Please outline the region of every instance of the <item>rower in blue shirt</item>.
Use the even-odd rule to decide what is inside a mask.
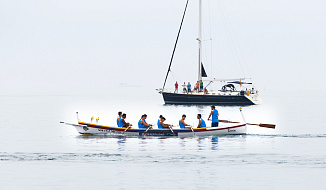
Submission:
[[[145,119],[147,118],[147,115],[145,114],[141,116],[141,118],[138,123],[138,127],[141,129],[148,129],[146,128],[151,127],[151,125],[147,123]]]
[[[179,121],[179,125],[181,129],[185,129],[186,126],[190,126],[190,125],[185,123],[184,120],[186,119],[186,115],[182,115],[182,119],[180,120]]]
[[[129,128],[133,125],[127,122],[126,121],[126,114],[124,113],[123,112],[122,117],[120,120],[120,125],[123,125],[119,127],[125,128]]]
[[[120,123],[122,115],[122,112],[118,112],[117,122],[117,126],[120,127]]]
[[[161,118],[164,116],[160,115],[158,120],[157,123],[158,128],[160,126]]]
[[[161,121],[160,119],[160,123],[158,123],[158,128],[161,129],[169,128],[173,125],[168,124],[164,124],[165,119],[166,120],[162,115]]]
[[[197,128],[206,128],[206,126],[205,121],[201,118],[201,114],[197,114],[197,119],[199,119],[199,122]]]
[[[218,127],[219,123],[218,115],[219,116],[218,110],[216,110],[214,104],[213,106],[212,104],[211,109],[212,110],[208,118],[209,121],[211,116],[212,116],[212,125],[210,126],[214,127]]]

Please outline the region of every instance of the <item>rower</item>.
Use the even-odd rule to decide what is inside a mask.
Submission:
[[[123,112],[121,121],[123,125],[121,126],[124,128],[130,127],[133,125],[125,121],[126,117],[126,114],[124,113]]]
[[[201,114],[197,114],[197,119],[199,119],[199,122],[197,128],[206,128],[206,126],[205,121],[201,118]]]
[[[118,113],[117,122],[117,126],[120,127],[120,123],[122,115],[122,113],[120,110]]]
[[[160,115],[158,121],[157,122],[157,126],[159,126],[161,121],[161,118],[164,116]]]
[[[145,121],[145,120],[147,117],[147,115],[145,114],[141,116],[141,118],[138,123],[138,127],[141,129],[148,129],[146,128],[150,127],[152,126]]]
[[[214,127],[218,127],[219,123],[218,117],[219,115],[218,110],[216,110],[214,104],[213,106],[212,104],[211,109],[212,110],[208,118],[209,121],[211,116],[212,116],[212,125],[210,126]]]
[[[190,126],[190,125],[185,123],[184,120],[186,119],[186,115],[184,115],[186,114],[182,115],[182,119],[180,120],[179,121],[179,125],[181,129],[185,129],[186,126]]]
[[[158,126],[159,129],[162,129],[171,127],[173,125],[168,124],[164,124],[164,121],[167,120],[163,117],[162,117]]]

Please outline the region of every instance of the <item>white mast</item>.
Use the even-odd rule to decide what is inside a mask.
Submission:
[[[202,75],[201,64],[202,60],[201,56],[202,46],[201,42],[202,38],[202,0],[199,0],[199,34],[197,40],[198,40],[199,50],[199,58],[198,62],[199,60],[198,67],[198,81],[201,81],[202,79]]]

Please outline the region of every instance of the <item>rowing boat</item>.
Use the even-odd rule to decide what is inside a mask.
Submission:
[[[231,135],[237,135],[246,134],[247,128],[246,123],[220,123],[219,127],[195,128],[191,129],[191,128],[182,129],[176,128],[168,129],[170,128],[164,129],[149,129],[127,128],[129,129],[124,128],[114,127],[79,121],[78,120],[78,124],[74,124],[66,123],[65,124],[73,126],[76,128],[77,132],[83,135],[98,135],[121,136],[176,136],[180,137],[203,136],[208,136]]]

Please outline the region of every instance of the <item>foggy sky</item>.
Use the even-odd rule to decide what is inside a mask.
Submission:
[[[29,94],[76,94],[80,92],[95,94],[103,94],[114,93],[119,86],[133,87],[138,86],[150,93],[162,86],[169,62],[180,21],[186,0],[159,0],[89,1],[82,0],[78,1],[71,0],[61,1],[1,0],[0,5],[0,84],[1,88],[0,95]],[[267,1],[243,0],[229,0],[223,2],[237,37],[239,45],[249,71],[245,71],[245,76],[253,78],[256,88],[270,90],[282,90],[319,89],[325,80],[326,26],[326,1],[281,0]],[[213,47],[210,51],[210,42],[207,42],[204,64],[208,74],[220,78],[238,77],[241,70],[231,53],[230,45],[219,9],[217,0],[204,0],[204,8],[210,8],[204,12],[204,37],[213,39]],[[190,0],[174,61],[172,68],[173,75],[169,79],[168,86],[172,86],[174,80],[195,82],[197,78],[197,48],[198,24],[198,0]],[[205,29],[211,25],[210,31]]]

